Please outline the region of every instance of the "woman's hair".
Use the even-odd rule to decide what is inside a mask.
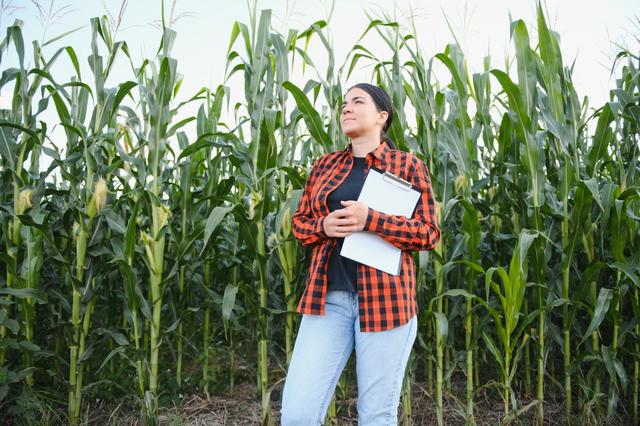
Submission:
[[[390,148],[395,149],[396,147],[394,142],[388,137],[386,133],[392,122],[393,118],[393,108],[391,100],[387,92],[378,86],[366,83],[357,83],[349,89],[358,88],[367,92],[372,98],[376,106],[378,111],[384,111],[388,112],[388,116],[381,132],[381,140],[386,141]]]

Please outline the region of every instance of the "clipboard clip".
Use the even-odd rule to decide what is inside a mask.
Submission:
[[[412,188],[412,184],[409,182],[387,171],[385,171],[382,177],[382,179],[388,182],[398,184],[396,185],[403,189],[408,191]]]

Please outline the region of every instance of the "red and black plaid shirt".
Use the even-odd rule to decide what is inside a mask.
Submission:
[[[405,179],[420,189],[422,194],[411,218],[383,213],[370,208],[363,231],[375,232],[385,240],[402,250],[402,261],[399,275],[393,275],[359,263],[357,274],[357,288],[359,307],[360,330],[364,332],[387,330],[403,325],[418,313],[416,298],[416,278],[414,262],[411,250],[432,250],[439,241],[440,236],[428,169],[423,161],[410,153],[391,149],[384,140],[377,148],[366,156],[366,172],[373,166]],[[336,239],[324,234],[323,221],[330,212],[327,202],[328,194],[335,189],[345,180],[353,165],[352,147],[350,143],[346,149],[326,154],[314,162],[296,211],[292,217],[292,233],[305,246],[312,246],[311,266],[306,281],[306,287],[297,307],[299,313],[324,315],[325,301],[327,289],[327,271],[330,254],[336,246]]]

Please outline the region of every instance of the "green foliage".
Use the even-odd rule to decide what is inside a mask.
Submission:
[[[136,63],[105,17],[90,19],[90,55],[82,60],[71,45],[56,50],[33,43],[33,65],[27,65],[21,21],[9,26],[0,45],[0,60],[15,52],[18,66],[1,68],[0,88],[13,94],[11,105],[0,116],[0,413],[44,423],[66,406],[65,423],[80,424],[93,397],[124,401],[129,409],[139,410],[144,424],[157,424],[159,410],[187,392],[231,390],[238,381],[255,381],[266,424],[270,421],[269,402],[273,387],[285,370],[269,371],[281,348],[289,364],[299,316],[295,312],[310,259],[291,234],[291,220],[314,158],[347,145],[338,120],[346,81],[358,63],[372,64],[372,79],[391,94],[396,118],[388,134],[401,149],[411,151],[429,166],[442,238],[436,250],[416,255],[420,325],[414,367],[424,365],[428,390],[434,391],[438,423],[445,424],[444,407],[454,380],[466,380],[465,421],[475,423],[474,400],[486,392],[504,401],[503,419],[510,422],[535,405],[537,421],[542,424],[547,395],[565,400],[565,420],[582,424],[618,420],[637,423],[640,366],[640,82],[637,56],[624,50],[615,59],[616,84],[607,103],[589,111],[587,98],[580,100],[572,82],[572,68],[564,65],[559,40],[538,4],[536,32],[519,19],[510,24],[515,60],[513,69],[495,69],[487,57],[483,71],[470,73],[460,46],[454,42],[428,60],[420,50],[415,24],[409,33],[387,16],[372,19],[341,66],[337,67],[326,21],[317,21],[304,30],[280,34],[271,28],[271,12],[252,8],[250,24],[233,24],[225,65],[226,78],[241,78],[245,89],[234,106],[229,87],[202,88],[183,102],[177,102],[182,80],[177,60],[170,55],[177,33],[164,24],[156,56]],[[312,42],[320,42],[327,56],[327,68],[319,70],[307,51]],[[131,77],[115,84],[108,78],[116,62],[130,64]],[[63,59],[70,61],[76,74],[63,82],[52,65]],[[365,35],[380,37],[388,50],[374,53],[363,42]],[[49,144],[54,124],[64,133],[65,147]],[[316,78],[296,82],[293,71],[312,67]],[[41,113],[54,111],[57,123],[44,123]],[[450,77],[436,82],[435,66]],[[403,412],[410,412],[409,392],[405,392]],[[195,106],[195,116],[184,113],[185,105]],[[225,105],[233,122],[222,121]]]

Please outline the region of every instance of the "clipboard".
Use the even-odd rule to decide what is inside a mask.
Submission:
[[[381,170],[376,167],[371,167],[357,201],[363,202],[373,209],[386,214],[397,215],[411,218],[422,192],[419,188],[407,181],[389,172]],[[399,275],[400,271],[402,250],[390,243],[374,232],[360,231],[353,233],[344,239],[340,255],[393,275]]]

